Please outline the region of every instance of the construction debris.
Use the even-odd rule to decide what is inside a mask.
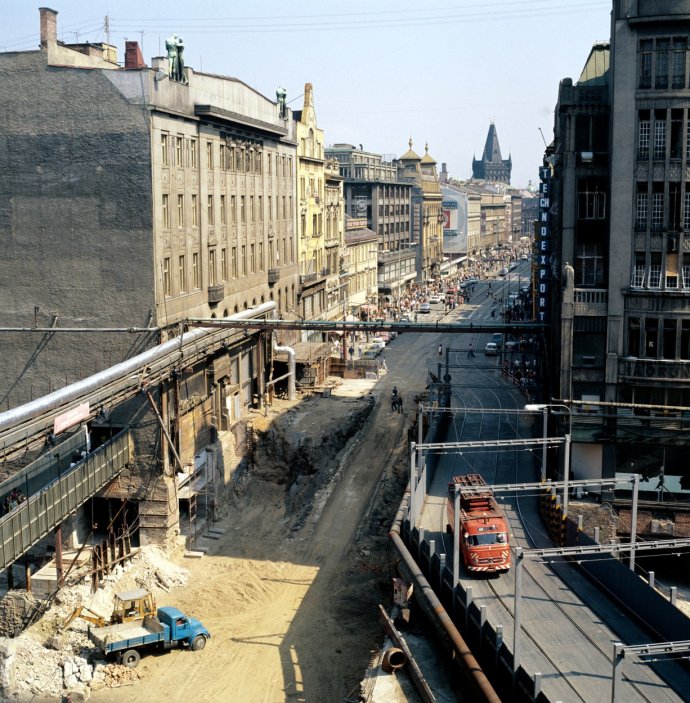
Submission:
[[[139,674],[133,669],[103,660],[101,652],[90,644],[87,634],[88,622],[76,619],[69,630],[60,632],[60,624],[79,606],[101,613],[111,613],[115,593],[136,588],[151,590],[158,601],[162,600],[157,594],[185,585],[190,574],[187,570],[169,561],[161,550],[152,546],[142,547],[129,564],[115,566],[107,577],[103,579],[97,592],[91,595],[89,580],[64,588],[57,594],[48,610],[38,622],[14,639],[0,637],[0,688],[4,696],[59,696],[70,693],[72,701],[88,699],[90,690],[128,685],[139,678]]]

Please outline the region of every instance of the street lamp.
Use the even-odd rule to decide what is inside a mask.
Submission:
[[[565,437],[564,475],[563,498],[563,517],[567,517],[569,495],[568,486],[570,470],[570,456],[572,429],[572,411],[570,407],[562,404],[528,404],[523,407],[528,412],[543,412],[543,437],[541,478],[542,482],[546,480],[546,457],[548,433],[547,420],[549,408],[560,408],[567,410],[569,421],[569,430]]]

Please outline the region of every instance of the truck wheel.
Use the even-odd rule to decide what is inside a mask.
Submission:
[[[206,640],[205,636],[201,635],[197,635],[192,642],[191,649],[194,651],[198,651],[203,650],[206,644]]]
[[[129,668],[136,668],[140,660],[140,655],[138,651],[134,650],[127,650],[122,654],[121,659],[121,664]]]

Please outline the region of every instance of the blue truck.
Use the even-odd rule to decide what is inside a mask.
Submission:
[[[148,615],[141,621],[127,622],[89,629],[89,638],[107,657],[116,658],[117,662],[131,668],[136,667],[140,660],[142,649],[153,649],[164,650],[179,646],[188,647],[193,651],[203,650],[211,634],[198,620],[188,617],[175,607],[159,607],[156,616]]]

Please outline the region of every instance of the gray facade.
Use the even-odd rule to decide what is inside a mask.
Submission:
[[[690,174],[690,9],[687,3],[670,0],[622,0],[613,3],[611,43],[595,45],[578,82],[562,80],[556,114],[555,141],[547,153],[545,165],[553,173],[554,250],[551,258],[553,330],[552,397],[603,401],[617,405],[575,430],[574,467],[592,474],[634,470],[655,477],[663,466],[667,475],[679,476],[678,491],[687,489],[688,477],[683,456],[687,443],[678,409],[690,406]]]
[[[188,317],[223,317],[273,299],[283,313],[294,309],[298,281],[295,228],[295,141],[292,114],[236,79],[200,74],[187,67],[185,83],[166,77],[162,59],[149,68],[139,61],[122,69],[111,59],[113,47],[66,46],[56,41],[55,12],[42,9],[41,50],[1,54],[0,168],[5,175],[0,184],[0,229],[5,247],[0,263],[0,326],[6,329],[34,328],[38,331],[2,332],[3,348],[14,350],[0,360],[0,408],[15,406],[110,366],[179,331],[179,322]],[[84,329],[78,333],[41,331],[54,327]],[[127,329],[159,327],[161,332],[134,332]],[[91,328],[124,330],[89,334]]]

